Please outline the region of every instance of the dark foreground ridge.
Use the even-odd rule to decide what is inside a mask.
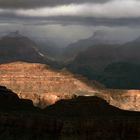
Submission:
[[[12,92],[4,87],[0,87],[0,139],[11,140],[28,140],[32,139],[37,140],[79,140],[95,140],[93,139],[102,140],[138,140],[140,137],[140,117],[139,119],[140,113],[138,112],[132,112],[120,110],[115,107],[111,106],[105,101],[97,97],[76,97],[72,99],[68,100],[62,100],[51,106],[50,106],[43,110],[34,107],[31,101],[27,100],[19,99],[17,95]]]

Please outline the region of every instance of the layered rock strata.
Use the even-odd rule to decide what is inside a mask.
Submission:
[[[2,85],[7,87],[11,89],[16,93],[17,93],[20,98],[32,100],[35,106],[39,106],[43,108],[47,106],[48,105],[53,104],[57,101],[61,99],[63,99],[72,98],[72,97],[75,93],[84,92],[91,90],[97,89],[100,85],[94,81],[94,85],[92,82],[89,82],[84,78],[80,76],[76,76],[65,70],[59,71],[54,70],[50,68],[46,65],[40,64],[35,64],[19,62],[15,62],[17,63],[1,64],[0,67],[0,85]]]
[[[20,62],[14,62],[16,63],[2,64],[0,66],[0,85],[6,86],[14,91],[20,98],[25,99],[29,99],[33,101],[34,105],[43,108],[56,102],[62,99],[70,99],[74,97],[75,96],[97,96],[102,98],[109,102],[112,105],[120,108],[120,109],[136,111],[140,111],[140,91],[138,90],[129,90],[107,89],[103,86],[95,81],[89,81],[79,75],[75,75],[71,73],[66,70],[55,70],[50,68],[49,66],[41,64],[35,64]]]

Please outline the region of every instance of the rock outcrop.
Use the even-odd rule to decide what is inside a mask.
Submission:
[[[35,64],[19,62],[14,62],[16,63],[2,64],[0,66],[0,85],[5,86],[6,86],[11,89],[22,99],[29,99],[33,101],[34,105],[43,108],[56,102],[62,99],[70,99],[74,97],[75,96],[97,96],[102,98],[109,102],[110,104],[120,108],[126,110],[140,111],[140,102],[139,104],[140,98],[140,91],[138,90],[125,90],[105,89],[103,86],[96,82],[90,82],[84,78],[80,76],[76,76],[65,70],[57,71],[50,68],[46,65],[39,64]]]
[[[104,99],[109,103],[112,105],[117,107],[121,109],[135,111],[140,111],[140,90],[121,90],[115,89],[117,90],[113,89],[105,89],[107,90],[102,90],[94,95],[100,97]]]
[[[22,99],[29,99],[33,101],[34,105],[43,108],[56,102],[62,99],[71,99],[75,96],[97,96],[102,98],[109,102],[110,104],[120,108],[121,109],[127,110],[140,111],[140,91],[138,90],[123,90],[107,89],[95,81],[91,82],[82,77],[81,76],[72,74],[66,70],[55,70],[46,65],[38,64],[25,63],[21,62],[15,62],[17,63],[1,64],[0,67],[0,85],[5,86],[11,89]]]
[[[106,101],[100,98],[96,97],[79,97],[69,100],[65,100],[59,101],[54,105],[47,107],[46,110],[48,114],[51,114],[51,116],[56,116],[57,118],[61,118],[66,119],[65,123],[64,123],[61,131],[62,135],[62,139],[65,139],[64,135],[65,136],[70,138],[68,139],[73,139],[92,140],[97,139],[102,140],[123,139],[125,140],[130,139],[130,140],[134,139],[138,139],[139,135],[139,129],[138,131],[139,125],[139,113],[136,112],[124,111],[117,108],[109,105]]]
[[[11,111],[15,111],[19,110],[17,111],[22,110],[20,111],[25,110],[33,110],[35,107],[34,108],[33,104],[31,100],[24,99],[20,99],[17,94],[15,94],[12,90],[5,88],[7,87],[1,86],[0,87],[0,111],[8,111],[6,110]]]
[[[16,93],[17,93],[19,97],[25,99],[29,99],[33,101],[34,105],[42,107],[42,108],[47,106],[48,105],[53,104],[57,101],[61,99],[65,99],[70,98],[75,94],[77,94],[82,91],[86,93],[86,91],[91,90],[95,90],[100,87],[102,86],[96,82],[90,82],[86,81],[86,79],[80,76],[76,76],[65,70],[57,71],[50,68],[46,65],[40,64],[35,64],[19,62],[15,62],[17,63],[1,64],[0,67],[0,85],[6,86],[7,87],[11,89]]]

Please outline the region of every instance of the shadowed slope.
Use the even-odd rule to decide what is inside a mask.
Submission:
[[[97,97],[80,97],[69,100],[63,100],[56,103],[56,104],[46,108],[45,110],[40,111],[35,108],[30,109],[27,113],[28,107],[32,106],[31,104],[27,107],[25,103],[21,100],[11,91],[3,87],[0,87],[0,101],[3,101],[3,106],[0,106],[0,139],[4,139],[7,140],[12,139],[17,140],[21,139],[22,140],[28,140],[32,139],[37,140],[64,140],[68,139],[73,140],[73,139],[88,140],[98,139],[99,140],[110,140],[115,139],[134,140],[138,140],[140,137],[139,135],[140,131],[140,121],[139,117],[140,113],[124,111],[111,106],[105,101]],[[23,108],[19,107],[21,103]],[[3,112],[3,108],[5,109]],[[35,109],[35,113],[33,110]]]
[[[23,99],[19,99],[19,97],[13,92],[5,87],[1,86],[0,87],[0,112],[1,110],[5,111],[4,110],[6,111],[8,110],[11,111],[15,111],[30,110],[34,110],[35,108],[33,105],[32,101],[30,100]]]
[[[101,117],[112,116],[124,116],[139,115],[139,113],[133,113],[128,111],[124,111],[110,105],[104,100],[100,98],[95,96],[96,97],[81,97],[83,96],[75,98],[66,100],[61,100],[57,102],[55,102],[57,103],[46,108],[47,113],[52,115],[53,116],[61,117],[76,118],[91,118],[95,116]]]

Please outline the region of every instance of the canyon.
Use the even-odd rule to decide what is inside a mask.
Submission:
[[[40,108],[44,108],[50,105],[54,104],[58,101],[64,99],[73,99],[74,97],[83,96],[97,96],[106,100],[108,103],[121,109],[135,111],[140,111],[140,91],[138,90],[129,90],[109,89],[105,88],[104,85],[101,84],[95,81],[90,81],[80,75],[76,75],[71,73],[65,69],[59,70],[52,69],[52,68],[47,65],[43,64],[32,63],[18,62],[13,62],[15,63],[1,64],[0,67],[0,85],[5,86],[10,89],[14,92],[22,99],[27,99],[32,100],[34,105],[40,107]]]

